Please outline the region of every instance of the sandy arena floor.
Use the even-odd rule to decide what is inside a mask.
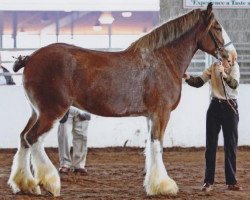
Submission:
[[[76,174],[61,175],[61,182],[62,186],[61,193],[61,197],[57,198],[53,198],[43,191],[41,196],[24,195],[24,194],[13,195],[11,189],[8,187],[7,182],[10,172],[11,163],[16,150],[10,150],[0,149],[0,199],[15,199],[19,200],[42,199],[62,199],[66,200],[83,199],[94,200],[105,199],[116,199],[120,200],[127,199],[152,199],[150,200],[163,199],[190,200],[227,200],[229,199],[250,200],[250,147],[241,147],[238,152],[238,163],[237,161],[238,175],[237,173],[239,183],[244,187],[244,191],[239,192],[227,191],[224,182],[224,169],[223,165],[224,155],[221,149],[218,151],[216,171],[216,183],[213,191],[209,193],[204,193],[199,190],[202,184],[204,167],[204,149],[164,149],[164,161],[170,175],[178,184],[180,191],[176,197],[162,196],[154,196],[150,197],[146,196],[143,187],[143,178],[144,160],[143,149],[133,148],[119,148],[89,149],[87,161],[88,175],[84,176],[74,175]],[[58,155],[56,149],[46,149],[47,153],[54,163],[58,168]]]

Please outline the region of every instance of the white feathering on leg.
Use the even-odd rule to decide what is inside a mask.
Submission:
[[[60,190],[61,186],[60,182],[60,178],[57,170],[50,160],[46,153],[44,149],[43,142],[42,138],[40,138],[38,142],[32,145],[31,150],[31,157],[32,165],[34,169],[35,177],[39,180],[39,184],[43,185],[44,189],[46,190],[54,196],[60,196]]]
[[[24,148],[20,146],[17,152],[14,157],[12,166],[11,171],[10,177],[8,181],[8,183],[11,187],[14,193],[20,192],[36,194],[41,194],[41,191],[37,181],[33,176],[30,169],[30,148]]]
[[[145,172],[150,169],[150,167],[152,160],[151,162],[152,157],[151,148],[151,133],[152,123],[150,119],[148,117],[147,120],[147,124],[148,132],[148,136],[146,144],[146,147],[144,151],[144,154],[146,158],[145,159]]]
[[[146,157],[145,160],[145,169],[144,169],[146,173],[144,183],[144,187],[146,187],[148,185],[149,179],[150,170],[152,161],[152,155],[151,140],[152,139],[148,138],[146,145],[145,151],[144,152]]]
[[[159,141],[157,140],[153,140],[155,141],[151,144],[152,160],[150,170],[147,170],[147,174],[146,175],[144,184],[146,191],[148,195],[165,194],[176,195],[178,191],[178,187],[173,179],[171,179],[168,175],[162,159],[162,149]]]

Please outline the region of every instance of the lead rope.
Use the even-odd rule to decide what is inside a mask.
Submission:
[[[234,105],[232,105],[228,98],[228,94],[227,94],[225,86],[225,82],[223,78],[222,73],[220,73],[220,77],[222,82],[223,88],[227,103],[228,103],[236,115],[238,115],[238,113],[234,106],[236,106],[235,102],[233,101],[232,101]]]

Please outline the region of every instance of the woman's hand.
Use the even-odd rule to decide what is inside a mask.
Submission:
[[[227,74],[225,72],[223,65],[219,65],[218,67],[218,71],[222,74],[223,78],[227,78]]]

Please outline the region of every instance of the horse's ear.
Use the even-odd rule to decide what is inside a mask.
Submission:
[[[212,12],[212,7],[213,3],[210,2],[207,7],[207,10],[205,12],[205,20],[207,25],[211,24],[212,20],[214,17],[213,13]]]
[[[207,9],[206,13],[208,18],[209,18],[212,12],[212,6],[213,4],[214,3],[210,2],[207,7]]]

